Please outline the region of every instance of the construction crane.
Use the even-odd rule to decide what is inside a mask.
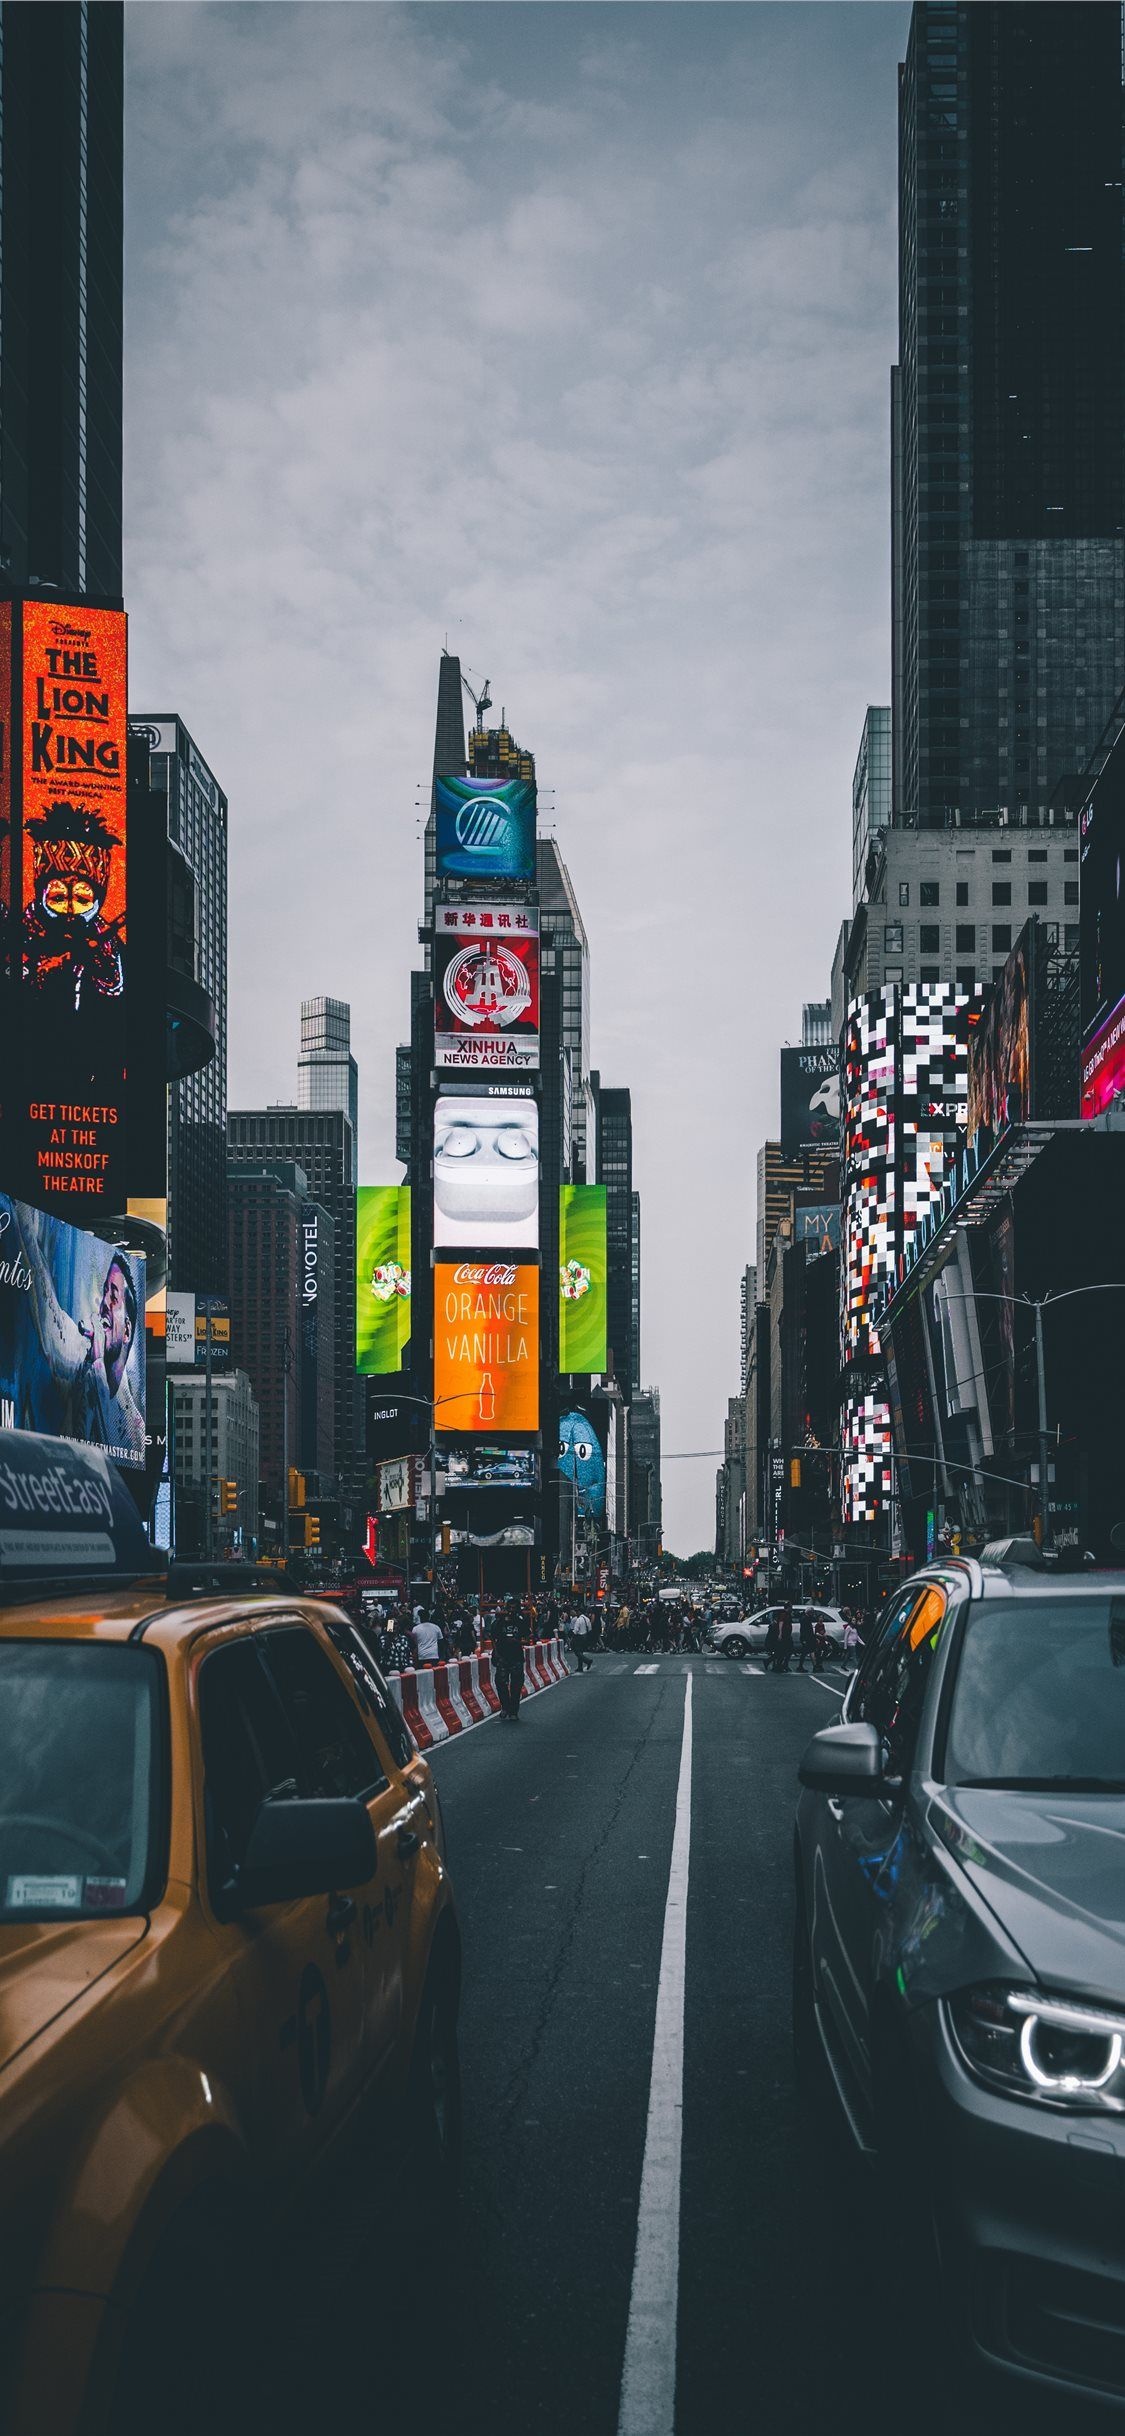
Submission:
[[[485,677],[479,697],[475,692],[468,675],[462,672],[461,681],[473,707],[476,730],[482,730],[484,714],[492,705],[489,679]]]

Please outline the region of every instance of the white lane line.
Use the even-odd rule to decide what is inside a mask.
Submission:
[[[845,1696],[845,1692],[826,1682],[822,1676],[809,1676],[809,1680],[818,1684],[823,1689],[842,1702]]]
[[[683,2092],[686,1937],[691,1821],[692,1733],[692,1677],[685,1681],[684,1726],[656,2008],[650,2092],[617,2436],[674,2436],[675,2419]]]
[[[726,1672],[730,1661],[724,1662],[706,1662],[705,1671],[708,1676],[720,1676]]]
[[[635,1676],[645,1676],[655,1674],[659,1669],[657,1662],[638,1665],[633,1671]]]
[[[761,1675],[765,1672],[762,1666],[752,1662],[744,1662],[741,1666],[740,1671],[745,1675]]]

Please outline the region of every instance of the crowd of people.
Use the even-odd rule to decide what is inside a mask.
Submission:
[[[629,1588],[613,1602],[543,1595],[479,1601],[444,1592],[417,1601],[387,1599],[362,1618],[372,1650],[384,1673],[397,1672],[490,1651],[505,1714],[518,1717],[528,1643],[562,1639],[575,1672],[588,1671],[595,1653],[690,1654],[705,1650],[710,1627],[723,1614],[713,1603],[654,1596]],[[806,1661],[817,1670],[831,1652],[823,1621],[812,1609],[782,1599],[770,1611],[764,1662],[771,1671],[804,1671]],[[864,1610],[842,1607],[846,1662],[857,1664],[868,1633]]]

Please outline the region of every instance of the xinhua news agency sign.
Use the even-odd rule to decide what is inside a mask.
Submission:
[[[124,1127],[128,974],[127,723],[127,636],[124,612],[34,600],[0,603],[0,973],[9,1002],[0,1147],[5,1185],[85,1226],[124,1206],[127,1196]]]

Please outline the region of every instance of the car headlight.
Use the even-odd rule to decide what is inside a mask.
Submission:
[[[1113,2013],[1081,2001],[1031,1990],[989,1986],[973,1988],[947,2001],[946,2011],[956,2046],[970,2072],[987,2084],[1036,2103],[1073,2110],[1125,2112],[1125,2013]]]

